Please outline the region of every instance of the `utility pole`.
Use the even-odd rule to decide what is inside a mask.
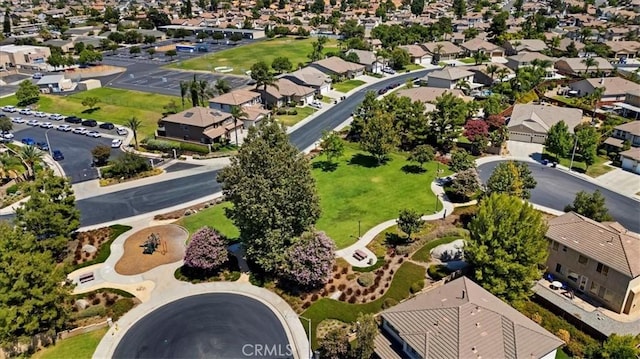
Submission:
[[[574,160],[576,150],[578,139],[577,135],[574,134],[575,138],[574,146],[573,148],[571,160],[569,170],[572,171],[572,167]]]

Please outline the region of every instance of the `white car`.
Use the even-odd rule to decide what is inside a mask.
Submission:
[[[87,129],[82,127],[77,127],[79,128],[75,128],[72,132],[75,134],[81,134],[83,135],[90,131],[88,130]]]
[[[40,124],[40,122],[36,120],[32,120],[34,119],[27,121],[26,124],[30,126],[39,126]]]
[[[49,129],[54,127],[52,123],[50,122],[43,122],[42,124],[41,122],[39,126],[42,128],[46,128]]]
[[[12,113],[17,111],[16,107],[15,106],[7,105],[8,106],[3,106],[2,109],[3,112],[10,112]]]
[[[95,131],[90,131],[85,134],[85,135],[91,137],[96,138],[101,137],[101,134],[99,132]]]
[[[22,109],[18,112],[23,115],[33,115],[33,111],[32,111],[28,109]]]
[[[23,118],[19,117],[15,117],[11,118],[11,120],[13,123],[21,124],[26,122],[25,121]]]
[[[319,101],[315,100],[310,103],[310,106],[315,108],[320,109],[322,108],[322,103]]]
[[[68,132],[72,130],[72,127],[70,125],[66,124],[61,124],[63,125],[59,125],[55,128],[59,131],[61,131]]]
[[[51,114],[50,116],[49,114],[49,119],[56,121],[62,120],[63,118],[63,116],[59,114]]]
[[[117,130],[116,130],[118,135],[124,136],[128,134],[128,132],[126,128],[117,128]]]
[[[10,140],[14,138],[14,134],[11,133],[7,131],[4,131],[0,136],[1,137],[5,139],[6,139]]]
[[[44,118],[48,116],[49,115],[43,112],[36,112],[35,114],[34,112],[34,116],[40,118]]]
[[[122,140],[120,139],[113,139],[111,143],[111,147],[114,148],[119,148],[122,144]]]

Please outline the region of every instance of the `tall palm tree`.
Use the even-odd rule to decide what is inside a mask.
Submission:
[[[440,61],[441,56],[441,52],[444,47],[444,45],[440,44],[436,44],[434,48],[434,53],[435,61]]]
[[[595,116],[598,106],[598,105],[604,94],[607,88],[603,87],[598,87],[594,89],[594,91],[589,95],[588,96],[588,101],[590,101],[592,105],[593,110],[592,115],[592,122],[595,118]]]
[[[492,82],[493,80],[495,75],[499,68],[497,65],[493,64],[490,64],[486,66],[486,72],[490,75]]]
[[[240,119],[245,118],[249,115],[239,106],[232,106],[231,109],[230,113],[234,121],[234,125],[235,139],[236,146],[239,146],[237,130],[237,121]]]
[[[231,88],[227,81],[224,79],[218,79],[215,84],[214,87],[217,93],[220,94],[224,94],[230,92]]]
[[[454,88],[462,90],[466,92],[465,90],[469,90],[470,89],[470,85],[466,80],[462,79],[461,79],[457,81]]]
[[[484,52],[478,51],[473,54],[473,58],[475,62],[475,65],[479,65],[483,63],[485,61],[489,60],[489,58]]]
[[[598,63],[594,58],[588,57],[580,61],[585,65],[586,69],[585,70],[585,75],[587,75],[589,71],[589,68],[596,66],[598,66]]]
[[[202,79],[198,81],[198,86],[200,101],[202,105],[206,107],[208,104],[208,99],[214,96],[209,86],[209,82],[205,79]]]
[[[180,81],[180,89],[182,105],[182,106],[184,110],[185,104],[185,97],[189,88],[189,83],[185,81]]]
[[[501,82],[503,82],[505,78],[509,75],[509,70],[505,68],[501,68],[497,70],[496,74]]]
[[[199,102],[200,94],[200,84],[196,78],[196,76],[194,73],[193,80],[189,82],[189,90],[191,95],[191,99],[193,107],[194,107],[198,106]]]
[[[126,125],[130,128],[133,133],[134,138],[135,142],[135,147],[137,151],[138,147],[137,132],[142,126],[142,122],[134,116],[127,120]]]
[[[34,146],[26,146],[19,149],[18,155],[27,166],[28,175],[32,178],[35,177],[34,165],[42,160],[43,156],[43,152],[38,149]]]

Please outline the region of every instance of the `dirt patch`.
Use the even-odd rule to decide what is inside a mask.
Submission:
[[[162,225],[143,229],[131,235],[124,243],[124,254],[115,267],[116,272],[123,275],[134,275],[143,273],[158,266],[175,262],[183,259],[185,251],[185,243],[188,237],[188,232],[182,227],[175,225]],[[143,245],[149,238],[151,234],[155,234],[160,238],[160,243],[157,249],[151,254],[143,254],[144,249]]]

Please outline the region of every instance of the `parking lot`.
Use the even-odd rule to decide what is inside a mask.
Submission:
[[[30,126],[25,123],[19,123],[13,122],[13,140],[19,142],[25,139],[32,139],[35,143],[42,142],[47,143],[51,152],[58,149],[64,155],[64,159],[57,161],[65,172],[66,176],[71,178],[72,184],[98,178],[97,170],[92,165],[92,159],[91,150],[99,145],[110,146],[113,139],[124,139],[124,136],[118,135],[115,128],[112,130],[102,129],[98,127],[88,127],[77,124],[70,124],[62,120],[56,121],[45,118],[39,118],[32,115],[22,115],[17,112],[11,113],[4,112],[3,114],[11,118],[21,117],[23,121],[35,120],[41,122],[51,122],[54,128],[44,128],[39,126]],[[73,129],[83,127],[100,133],[100,137],[96,138],[70,132],[58,131],[56,127],[63,124],[69,125]],[[118,148],[112,148],[111,153],[112,158],[120,156],[123,152]]]

